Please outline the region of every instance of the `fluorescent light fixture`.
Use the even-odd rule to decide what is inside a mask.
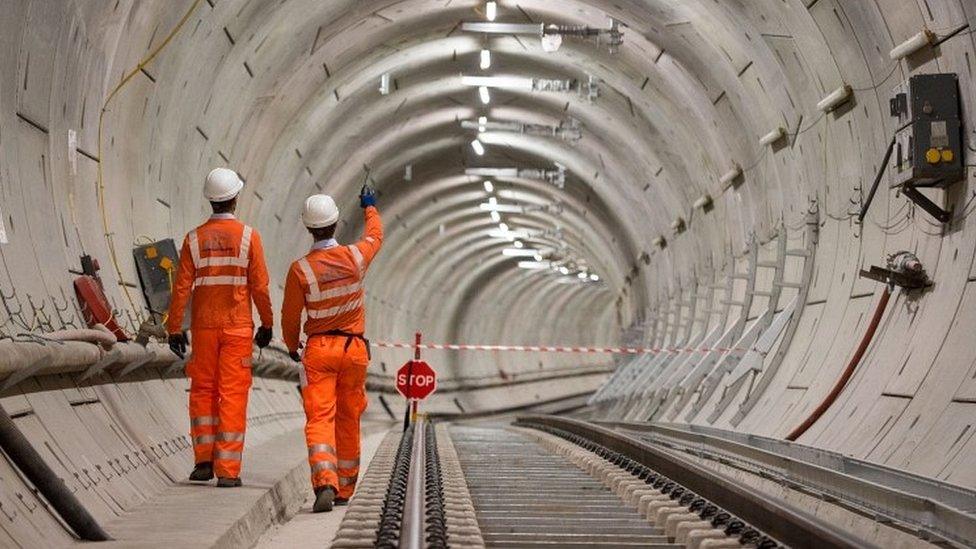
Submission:
[[[520,261],[517,266],[523,269],[531,269],[536,270],[543,269],[547,269],[551,268],[551,263],[547,261]]]
[[[594,273],[589,275],[590,280],[594,282],[598,282],[600,279],[600,277],[596,274]]]
[[[500,223],[499,226],[499,230],[504,232],[508,232],[509,230],[509,226],[505,223]]]
[[[488,202],[488,203],[492,205],[497,204],[497,198],[495,197],[489,197]]]
[[[480,55],[480,68],[485,71],[491,67],[491,51],[487,49],[482,49]]]
[[[487,117],[485,116],[480,116],[478,120],[478,122],[479,126],[483,126],[487,125]]]
[[[569,273],[569,269],[566,267],[564,266],[559,268],[559,272],[563,275],[568,275]]]
[[[888,53],[891,60],[900,60],[912,54],[933,43],[936,37],[930,30],[924,28],[920,32],[894,48]]]
[[[544,33],[544,24],[539,23],[533,24],[504,23],[484,22],[463,22],[461,28],[462,31],[482,34],[531,35],[542,37]]]
[[[515,248],[520,248],[518,249],[524,248],[524,244],[520,241],[515,241],[513,245],[514,245]]]
[[[588,277],[587,273],[582,271],[578,273],[577,276],[580,280],[586,280]]]
[[[762,146],[769,146],[775,143],[781,139],[785,136],[785,131],[783,127],[778,127],[761,137],[759,141]]]
[[[482,86],[479,89],[479,95],[482,103],[486,105],[490,103],[490,93],[488,87]]]
[[[486,19],[489,21],[494,21],[497,16],[497,1],[488,1],[486,4]]]
[[[490,213],[490,217],[493,222],[497,223],[501,220],[500,215],[497,211],[493,211]]]
[[[492,182],[490,181],[485,180],[483,183],[484,189],[486,192],[491,193],[494,191],[494,187]]]
[[[849,100],[852,94],[852,89],[848,84],[844,84],[832,92],[822,99],[817,105],[818,109],[826,113],[831,112]]]
[[[706,193],[700,197],[693,203],[693,207],[697,209],[704,209],[712,204],[712,199],[710,195]]]
[[[483,145],[477,138],[475,140],[471,142],[471,146],[477,155],[482,156],[486,153]]]
[[[385,73],[381,75],[381,80],[379,90],[382,96],[388,95],[390,92],[390,77],[389,73]]]
[[[533,250],[527,249],[510,248],[506,248],[502,250],[504,256],[511,257],[534,257],[537,251]]]
[[[671,224],[671,228],[676,234],[684,231],[686,226],[685,221],[682,217],[678,216]]]
[[[517,238],[527,238],[531,236],[526,230],[517,230],[513,231],[509,230],[492,230],[488,232],[488,236],[492,238],[507,239],[513,241]]]
[[[530,90],[534,90],[534,83],[532,78],[493,76],[461,76],[462,84],[467,86],[489,88],[525,89]]]
[[[543,259],[543,257],[541,253],[536,253],[533,257],[535,261],[542,261]]]
[[[464,173],[466,175],[486,177],[507,177],[514,178],[519,176],[519,170],[516,168],[467,168]]]
[[[742,174],[742,169],[737,163],[734,167],[720,177],[720,182],[723,188],[727,188],[735,183],[735,182]]]
[[[480,203],[480,209],[484,211],[507,213],[524,213],[524,209],[522,206],[509,204],[501,204],[488,202],[488,203]]]

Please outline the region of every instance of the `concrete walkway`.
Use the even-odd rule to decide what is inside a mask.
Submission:
[[[338,507],[330,513],[313,514],[310,509],[314,500],[312,491],[306,477],[305,484],[306,497],[299,512],[289,522],[272,527],[258,542],[256,546],[260,549],[288,549],[310,547],[329,547],[349,506]],[[361,462],[366,465],[370,462],[380,443],[390,429],[398,425],[391,422],[363,422],[363,440],[361,452]],[[360,478],[365,472],[365,466],[361,471]]]
[[[115,541],[97,544],[99,548],[117,547],[172,548],[208,547],[231,548],[251,546],[270,527],[297,512],[306,489],[308,470],[303,431],[293,430],[270,440],[266,443],[246,450],[243,477],[244,487],[229,489],[217,489],[213,480],[208,484],[196,484],[186,481],[173,485],[160,496],[104,526]]]

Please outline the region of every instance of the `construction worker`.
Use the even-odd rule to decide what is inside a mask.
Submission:
[[[334,238],[339,212],[333,199],[325,195],[314,195],[306,200],[302,220],[315,240],[311,252],[292,264],[287,276],[282,314],[283,338],[293,360],[304,362],[301,378],[302,393],[307,420],[305,429],[312,483],[316,496],[313,512],[330,511],[334,505],[347,504],[355,489],[359,471],[360,445],[360,418],[367,405],[365,390],[366,372],[369,360],[369,343],[364,337],[365,322],[363,278],[372,260],[381,247],[383,232],[373,190],[364,186],[359,198],[365,215],[365,237],[354,245],[340,246]],[[299,356],[302,310],[306,310],[304,358]]]
[[[273,315],[268,287],[269,281],[261,239],[257,231],[239,222],[234,215],[238,196],[244,184],[236,172],[225,168],[216,168],[208,174],[204,188],[204,196],[211,204],[214,213],[207,222],[188,233],[183,244],[167,322],[170,349],[182,359],[186,351],[187,338],[181,330],[185,306],[192,291],[191,321],[192,353],[185,370],[191,381],[189,407],[195,466],[189,477],[191,481],[210,481],[216,473],[219,488],[241,486],[240,474],[247,416],[246,409],[252,378],[251,368],[252,342],[264,349],[272,339]],[[252,300],[258,310],[261,326],[254,335]]]

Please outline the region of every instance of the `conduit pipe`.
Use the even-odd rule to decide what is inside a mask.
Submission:
[[[829,408],[840,394],[851,377],[873,339],[887,306],[891,292],[890,288],[886,285],[874,313],[870,323],[865,331],[859,344],[849,362],[830,392],[821,403],[811,414],[807,419],[786,436],[786,440],[795,441],[807,431]]]
[[[84,541],[105,541],[111,539],[87,510],[75,497],[65,484],[45,462],[18,428],[6,411],[0,405],[0,447],[10,460],[37,489],[40,493],[74,532]]]

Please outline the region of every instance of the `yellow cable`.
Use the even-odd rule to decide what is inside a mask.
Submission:
[[[140,320],[143,320],[142,309],[137,308],[122,275],[115,247],[109,227],[109,222],[105,205],[105,189],[102,165],[105,161],[102,144],[104,116],[111,101],[122,88],[166,47],[189,19],[191,15],[203,0],[195,0],[191,6],[173,29],[160,44],[141,61],[136,68],[129,72],[109,94],[104,102],[99,116],[97,142],[97,146],[99,162],[97,164],[97,180],[99,199],[99,205],[104,233],[114,267],[121,287],[130,306]]]

